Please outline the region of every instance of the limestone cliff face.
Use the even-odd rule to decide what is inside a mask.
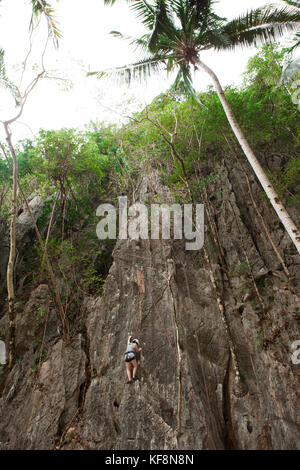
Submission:
[[[299,309],[300,259],[269,206],[260,196],[260,188],[249,178],[253,197],[257,203],[257,212],[245,179],[237,170],[227,170],[225,163],[220,169],[218,181],[211,184],[205,202],[207,212],[205,246],[210,262],[211,271],[203,251],[185,251],[185,241],[118,241],[113,253],[113,260],[102,297],[85,297],[80,313],[85,319],[81,332],[75,332],[69,344],[65,345],[56,330],[56,317],[48,286],[44,283],[32,292],[24,310],[19,313],[17,325],[18,350],[20,359],[10,373],[4,373],[0,387],[0,449],[300,449],[299,410],[299,388],[300,366],[291,361],[291,343],[300,339],[299,324]],[[126,373],[122,358],[130,332],[141,340],[143,351],[138,371],[139,380],[132,384],[126,384]],[[157,174],[145,177],[140,187],[140,201],[157,202],[153,195],[159,194],[163,203],[169,200],[167,190],[161,187]],[[291,276],[288,280],[264,230],[260,213],[263,217],[275,244],[284,258],[285,266]],[[229,345],[229,333],[232,340],[243,387],[243,393],[236,393],[234,364]],[[32,372],[32,359],[41,346],[43,337],[49,354],[40,360],[36,372]],[[47,307],[48,315],[47,328],[32,315],[40,306]],[[225,328],[217,300],[219,296],[229,330]],[[0,328],[7,320],[5,314],[0,321]],[[215,287],[211,279],[211,272],[215,280]]]

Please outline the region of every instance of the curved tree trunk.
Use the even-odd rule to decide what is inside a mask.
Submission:
[[[16,235],[15,231],[16,227],[17,209],[17,179],[18,163],[15,155],[16,154],[12,155],[13,159],[13,183],[12,206],[12,211],[10,229],[10,247],[9,258],[7,268],[7,289],[8,297],[9,319],[9,352],[8,365],[11,370],[15,362],[15,300],[14,277],[14,270],[16,247]]]
[[[5,124],[5,129],[7,136],[7,140],[14,164],[13,167],[13,174],[14,188],[17,195],[17,187],[19,189],[29,214],[38,239],[42,249],[44,258],[46,262],[57,304],[59,314],[62,324],[62,330],[64,338],[68,341],[69,339],[69,325],[62,304],[59,292],[52,267],[47,253],[47,249],[43,241],[24,192],[18,178],[17,171],[17,159],[14,147],[11,140],[11,134],[8,127],[8,121]],[[13,307],[12,313],[10,313],[10,318],[13,317],[13,322],[10,321],[10,338],[15,331],[14,295],[14,290],[12,290],[13,295],[11,304]],[[14,247],[13,251],[11,250],[7,273],[11,268],[10,260],[15,258],[15,229],[13,230],[13,238],[11,234],[11,247]],[[8,284],[10,279],[10,287],[8,287],[8,298],[10,299],[9,288],[13,287],[13,278],[10,273],[8,278]],[[10,167],[11,165],[4,149],[0,142],[0,145]],[[14,341],[11,345],[11,339],[10,341],[10,347],[12,346],[12,350],[14,354]],[[15,218],[17,213],[16,206],[15,208]],[[14,361],[14,356],[12,353],[12,357]],[[14,222],[14,228],[15,226],[15,220]]]
[[[256,157],[253,151],[247,141],[230,107],[220,83],[215,73],[205,64],[198,58],[198,65],[208,73],[212,79],[218,95],[230,125],[249,162],[273,207],[293,242],[300,255],[300,231],[296,226],[278,197],[278,195],[274,189],[272,184]]]

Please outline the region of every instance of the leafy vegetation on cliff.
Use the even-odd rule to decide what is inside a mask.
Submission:
[[[85,130],[67,129],[48,131],[41,130],[37,138],[17,143],[16,150],[18,163],[19,179],[26,196],[39,195],[46,200],[38,225],[46,243],[54,274],[64,280],[61,296],[66,313],[75,331],[82,324],[77,314],[83,296],[102,292],[111,261],[112,243],[103,243],[100,247],[95,231],[97,221],[95,208],[103,201],[116,201],[117,195],[126,194],[131,199],[137,184],[144,173],[153,168],[158,170],[163,184],[168,185],[178,202],[190,202],[189,189],[197,202],[202,202],[206,191],[216,182],[218,169],[224,160],[229,168],[244,167],[244,157],[229,125],[217,95],[211,87],[198,95],[201,106],[173,87],[168,92],[157,97],[147,108],[136,114],[123,127],[107,126],[97,123],[90,123]],[[281,78],[285,51],[273,45],[265,45],[249,62],[242,87],[226,87],[226,95],[231,107],[256,154],[289,209],[300,207],[300,168],[299,149],[300,143],[299,112],[292,98],[293,93],[292,82],[283,84]],[[49,277],[41,248],[36,244],[25,253],[25,271],[36,273],[26,279],[26,283],[37,285],[43,280],[47,282]],[[12,190],[11,170],[3,158],[0,162],[1,197],[0,202],[1,215],[9,221],[10,217]],[[24,209],[22,196],[18,193],[18,210]]]
[[[77,218],[94,211],[91,201],[104,198],[112,183],[122,191],[128,189],[143,167],[153,166],[159,169],[163,181],[176,191],[184,188],[182,164],[173,157],[165,137],[176,129],[174,147],[183,160],[188,177],[196,190],[208,184],[214,177],[213,168],[225,158],[231,164],[242,160],[241,150],[237,144],[217,96],[212,87],[198,95],[201,106],[171,88],[168,93],[160,95],[145,109],[133,116],[128,123],[120,128],[91,123],[85,131],[66,129],[55,131],[41,131],[35,140],[18,143],[17,149],[19,177],[28,196],[34,191],[44,196],[57,194],[68,199],[66,211],[67,228],[71,228]],[[285,51],[273,45],[265,45],[250,61],[244,75],[244,84],[240,87],[227,87],[226,96],[252,146],[280,194],[284,196],[288,203],[297,207],[300,201],[299,171],[299,148],[300,144],[299,113],[292,99],[292,82],[285,85],[280,82]],[[1,214],[8,218],[10,203],[10,169],[3,158],[0,162],[0,177],[2,188],[8,190],[2,201]],[[185,198],[184,191],[178,197]]]

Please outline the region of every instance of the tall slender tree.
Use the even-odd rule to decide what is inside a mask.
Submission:
[[[32,16],[30,25],[31,35],[37,25],[36,21],[42,13],[45,15],[48,23],[48,36],[43,54],[41,60],[42,69],[28,85],[23,93],[20,91],[19,87],[10,80],[7,74],[4,59],[4,50],[0,48],[0,87],[6,88],[13,97],[18,108],[14,117],[7,120],[0,121],[4,128],[9,152],[0,141],[0,147],[8,163],[12,170],[13,180],[10,231],[10,249],[7,270],[8,314],[9,312],[9,352],[8,365],[10,369],[14,366],[15,360],[15,301],[14,272],[16,252],[16,233],[17,211],[17,201],[18,189],[20,190],[28,211],[30,215],[39,240],[43,249],[53,286],[65,336],[68,337],[68,326],[50,262],[41,237],[32,214],[31,210],[18,179],[18,162],[14,146],[12,142],[12,135],[11,126],[22,115],[25,105],[30,94],[41,78],[45,75],[44,60],[48,42],[48,38],[52,38],[57,47],[60,34],[54,21],[53,10],[48,2],[44,0],[32,0]],[[23,68],[25,72],[27,59],[24,60]],[[8,152],[12,160],[12,165],[8,156]],[[27,57],[31,53],[31,48]]]
[[[270,5],[251,10],[240,16],[230,21],[220,17],[213,10],[213,0],[127,0],[147,30],[146,34],[139,38],[129,38],[116,31],[111,31],[115,36],[131,40],[130,44],[138,47],[146,54],[142,60],[125,66],[98,72],[90,72],[89,75],[96,75],[99,79],[104,75],[116,74],[123,77],[128,82],[134,79],[145,79],[154,73],[167,69],[167,72],[178,68],[178,73],[175,80],[175,86],[181,85],[187,93],[191,95],[198,101],[197,95],[193,87],[192,78],[192,71],[203,70],[210,76],[232,129],[247,158],[280,220],[287,231],[300,254],[300,231],[295,225],[279,198],[274,188],[246,139],[231,109],[219,80],[214,71],[201,60],[202,52],[211,49],[219,51],[226,50],[233,50],[241,46],[256,46],[263,43],[273,41],[287,32],[295,30],[300,24],[300,16],[299,9],[291,6],[278,7]],[[117,0],[104,0],[105,5],[113,5]]]

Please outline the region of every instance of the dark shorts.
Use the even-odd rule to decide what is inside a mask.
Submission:
[[[128,358],[127,357],[126,355],[125,358],[125,362],[131,363],[130,362],[136,359],[136,356]]]

